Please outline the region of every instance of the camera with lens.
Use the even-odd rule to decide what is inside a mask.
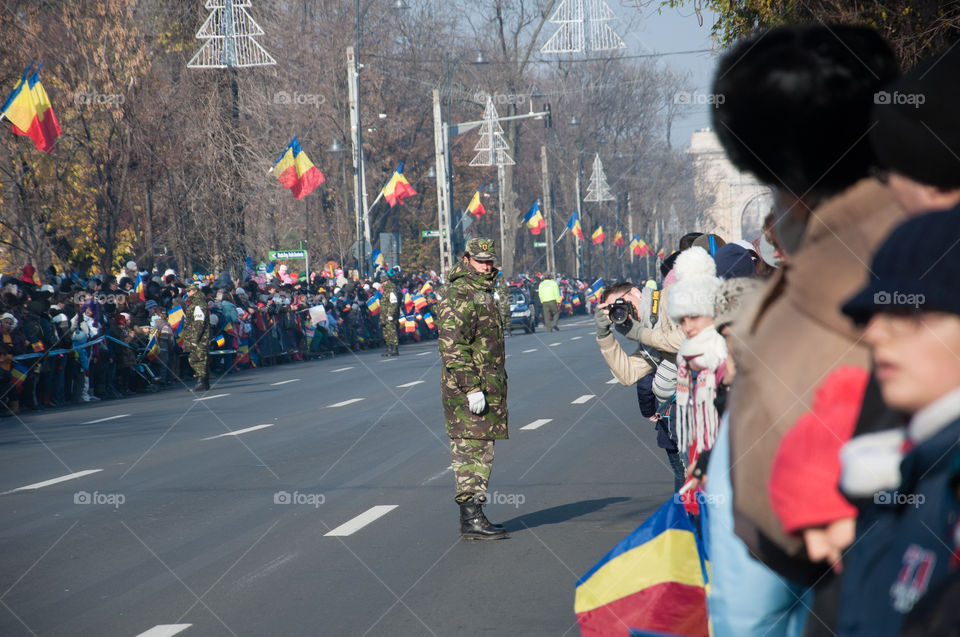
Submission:
[[[615,300],[608,308],[608,315],[612,323],[616,325],[622,325],[633,319],[637,318],[633,305],[623,297]]]

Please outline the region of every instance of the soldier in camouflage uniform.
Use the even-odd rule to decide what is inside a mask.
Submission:
[[[197,392],[209,390],[209,371],[208,358],[210,331],[210,316],[206,296],[201,289],[200,283],[193,283],[187,289],[184,307],[184,326],[182,334],[184,347],[189,355],[188,359],[197,380],[196,384],[190,391]]]
[[[399,300],[394,279],[397,275],[398,267],[391,267],[383,281],[381,287],[380,314],[381,329],[386,349],[382,356],[399,356],[398,345],[397,324]]]
[[[474,238],[468,242],[463,260],[453,266],[437,307],[443,407],[445,414],[457,491],[455,499],[460,507],[460,535],[466,539],[500,539],[508,536],[503,527],[489,523],[482,510],[494,455],[494,440],[508,438],[507,415],[507,379],[505,364],[503,317],[493,295],[497,272],[494,263],[496,256],[493,240]]]
[[[510,306],[512,299],[512,293],[509,285],[502,275],[498,277],[496,289],[494,293],[494,297],[500,311],[504,325],[504,336],[510,336],[510,329],[511,313]]]

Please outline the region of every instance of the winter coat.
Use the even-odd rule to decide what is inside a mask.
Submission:
[[[449,437],[454,438],[483,439],[504,439],[508,437],[507,389],[507,374],[505,369],[504,320],[493,295],[497,271],[487,274],[477,272],[461,261],[450,270],[448,277],[449,282],[441,294],[443,300],[438,303],[438,340],[442,366],[441,376],[442,398]],[[486,407],[480,415],[469,411],[467,395],[479,391],[484,392]]]
[[[812,213],[799,251],[774,275],[753,305],[746,308],[732,330],[742,345],[736,348],[737,377],[729,398],[731,458],[735,459],[731,472],[734,496],[735,530],[755,556],[782,575],[799,583],[813,583],[824,570],[808,562],[801,538],[785,533],[768,500],[767,490],[773,458],[782,437],[805,411],[810,409],[816,387],[830,371],[844,364],[867,368],[869,352],[860,339],[860,330],[839,310],[842,303],[862,287],[873,252],[905,215],[886,188],[873,179],[864,179],[816,208]]]
[[[857,522],[857,538],[843,557],[844,575],[838,630],[839,637],[876,637],[900,635],[906,617],[923,619],[931,614],[930,606],[943,603],[936,599],[941,590],[960,579],[960,445],[960,420],[955,413],[952,422],[918,444],[904,456],[900,465],[901,483],[893,490],[881,490],[862,501]],[[955,605],[954,618],[958,617]]]

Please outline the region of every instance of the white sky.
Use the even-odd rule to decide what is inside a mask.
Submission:
[[[651,2],[651,7],[639,10],[612,0],[607,0],[608,4],[621,19],[611,23],[614,30],[624,39],[628,46],[627,54],[658,53],[716,48],[710,36],[711,28],[715,20],[715,13],[703,9],[703,26],[699,25],[697,17],[690,6],[674,9],[664,8],[659,14],[656,7],[660,2]],[[660,58],[676,71],[690,74],[689,81],[691,88],[702,95],[708,95],[718,53],[700,53],[698,54],[673,55]],[[693,130],[710,126],[709,105],[694,106],[688,115],[676,121],[670,137],[674,147],[683,148],[688,147]],[[641,16],[636,27],[629,33],[623,33],[625,21],[630,20],[639,11]]]

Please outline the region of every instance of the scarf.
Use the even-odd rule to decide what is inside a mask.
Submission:
[[[698,456],[700,451],[711,448],[715,442],[719,423],[719,416],[714,405],[717,387],[717,375],[728,356],[725,339],[710,325],[694,337],[684,340],[677,353],[677,366],[678,370],[676,395],[677,407],[677,428],[679,449],[695,448]],[[691,370],[690,361],[703,368],[698,371]]]

